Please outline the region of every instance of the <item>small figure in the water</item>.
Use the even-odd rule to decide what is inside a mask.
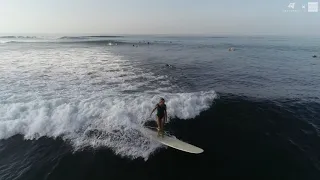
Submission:
[[[164,65],[169,68],[174,68],[174,66],[169,64]]]
[[[146,43],[149,45],[150,43],[151,42]]]
[[[315,58],[318,56],[314,55],[311,57]]]
[[[234,51],[234,48],[232,47],[227,50],[231,51]]]

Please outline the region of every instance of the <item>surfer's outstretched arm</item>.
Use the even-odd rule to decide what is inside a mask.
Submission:
[[[153,113],[157,108],[157,105],[152,111],[150,115],[150,118]]]

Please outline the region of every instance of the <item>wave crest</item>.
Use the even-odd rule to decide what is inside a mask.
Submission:
[[[0,39],[35,39],[38,37],[34,36],[0,36]]]
[[[1,104],[0,117],[0,139],[5,139],[18,134],[23,134],[25,139],[37,139],[43,136],[55,138],[60,137],[71,142],[76,150],[86,147],[108,147],[113,150],[116,154],[133,158],[142,157],[147,159],[152,152],[161,145],[142,135],[142,125],[146,122],[151,110],[159,99],[159,95],[153,95],[141,94],[139,95],[128,95],[123,98],[117,97],[96,97],[89,99],[84,99],[74,102],[65,99],[45,100],[36,100],[25,103],[11,103]],[[183,93],[164,94],[163,97],[167,100],[168,114],[169,117],[177,117],[181,119],[189,119],[199,115],[201,111],[208,109],[216,96],[215,91],[209,92]]]

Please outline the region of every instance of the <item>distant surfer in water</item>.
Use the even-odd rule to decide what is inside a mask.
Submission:
[[[157,111],[156,120],[158,128],[157,127],[158,133],[159,137],[160,135],[163,136],[164,134],[164,128],[163,130],[164,124],[167,120],[167,114],[165,101],[162,97],[160,100],[160,101],[152,111],[150,115],[151,118],[151,116],[156,109]]]
[[[234,48],[232,47],[227,50],[231,51],[234,51]]]

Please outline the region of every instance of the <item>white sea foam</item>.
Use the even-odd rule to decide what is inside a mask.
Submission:
[[[141,157],[147,159],[153,151],[161,146],[141,134],[141,127],[160,97],[164,97],[167,101],[169,117],[177,117],[181,119],[193,118],[209,107],[216,96],[215,91],[203,92],[179,93],[173,92],[174,86],[165,76],[157,76],[150,72],[145,72],[133,63],[120,56],[115,55],[101,48],[90,49],[82,48],[61,48],[49,49],[44,48],[36,50],[30,49],[6,51],[0,53],[0,135],[0,139],[5,139],[17,134],[21,134],[27,139],[36,139],[43,136],[55,138],[61,137],[71,143],[76,150],[86,147],[107,147],[113,150],[116,154],[133,158]],[[127,93],[126,90],[137,90],[133,93]]]

